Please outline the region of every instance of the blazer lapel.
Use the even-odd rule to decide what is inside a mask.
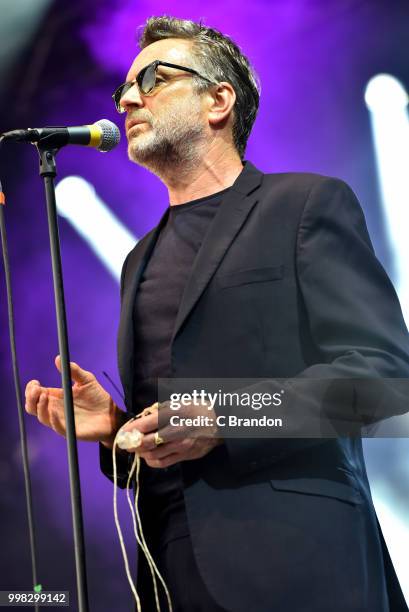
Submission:
[[[258,196],[257,190],[262,180],[262,173],[253,166],[250,162],[246,162],[243,170],[222,201],[195,259],[183,293],[175,324],[172,339],[172,344],[175,337],[219,265],[224,255],[252,209],[257,202]]]

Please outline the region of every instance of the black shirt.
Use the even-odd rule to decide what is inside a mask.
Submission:
[[[139,411],[157,401],[157,378],[171,377],[171,342],[175,321],[184,289],[196,255],[223,198],[228,189],[221,192],[180,205],[169,206],[167,220],[159,235],[153,251],[142,275],[135,300],[134,309],[134,326],[136,358],[134,407]],[[176,464],[167,468],[152,468],[141,462],[141,503],[147,513],[148,532],[150,525],[160,525],[161,543],[188,533],[184,508],[180,464]]]

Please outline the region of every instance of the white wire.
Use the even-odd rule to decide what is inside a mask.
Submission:
[[[161,612],[155,574],[156,573],[164,589],[166,596],[169,609],[169,612],[173,612],[169,590],[155,563],[149,550],[143,533],[142,524],[138,508],[139,488],[140,457],[136,452],[134,460],[128,476],[126,487],[126,492],[128,504],[130,508],[136,541],[145,555],[151,572],[154,589],[157,612]],[[114,484],[114,495],[113,497],[115,522],[117,529],[123,555],[127,577],[136,601],[138,612],[141,612],[141,605],[137,590],[130,574],[127,554],[123,536],[119,523],[117,507],[117,477],[116,452],[118,441],[118,435],[126,424],[134,420],[133,417],[119,429],[115,437],[112,452]],[[135,472],[135,512],[129,495],[130,482]],[[138,534],[138,527],[140,536]]]

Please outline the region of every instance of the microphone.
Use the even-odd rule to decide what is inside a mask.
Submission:
[[[47,144],[50,148],[55,147],[60,147],[69,144],[88,146],[95,148],[102,152],[107,152],[113,149],[120,141],[120,132],[118,127],[112,122],[106,119],[102,119],[93,124],[75,127],[51,127],[20,129],[7,132],[0,135],[0,140],[13,140],[22,142]]]

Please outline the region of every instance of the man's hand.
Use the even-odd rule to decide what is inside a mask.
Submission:
[[[152,410],[150,414],[144,415],[125,425],[121,431],[131,431],[136,428],[144,434],[141,444],[136,448],[129,448],[127,452],[136,453],[145,460],[148,466],[155,468],[165,468],[179,462],[201,458],[207,454],[216,446],[223,443],[223,439],[217,435],[216,415],[213,409],[209,409],[209,405],[205,403],[198,405],[193,403],[182,407],[177,411],[171,410],[168,402],[162,402],[160,406],[160,418],[158,409]],[[159,435],[163,442],[157,446],[155,440],[155,434]],[[189,424],[189,419],[196,419],[196,425]],[[179,424],[170,424],[170,417],[178,417],[172,421]]]
[[[108,393],[98,382],[92,373],[81,369],[76,363],[70,362],[71,376],[74,383],[72,388],[75,419],[76,437],[81,440],[94,441],[99,441],[108,447],[112,447],[114,437],[118,429],[127,419],[126,413],[118,408]],[[51,388],[42,386],[38,380],[31,380],[26,386],[25,394],[26,400],[25,408],[28,413],[37,417],[40,423],[52,429],[62,436],[66,436],[66,428],[63,399],[63,388]],[[60,356],[56,356],[55,363],[57,369],[61,371],[61,363]]]

